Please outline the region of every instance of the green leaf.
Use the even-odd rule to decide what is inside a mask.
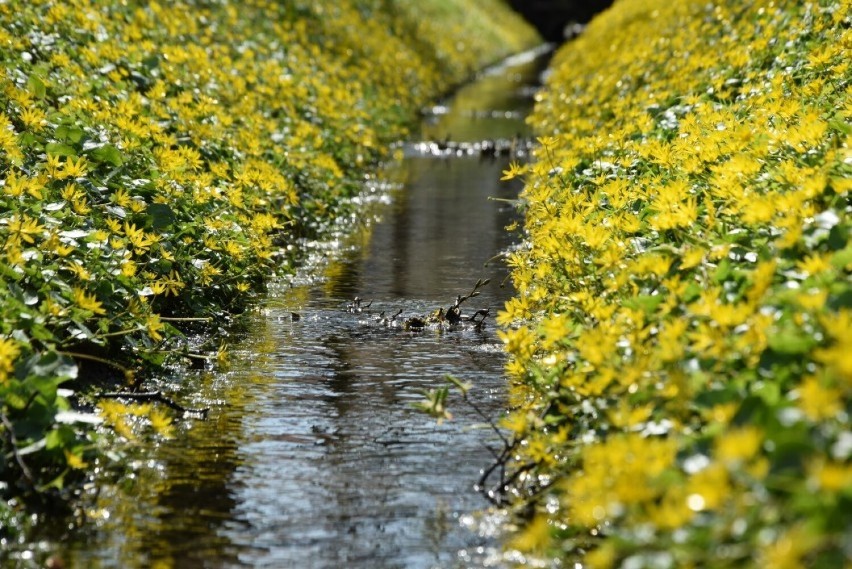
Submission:
[[[158,55],[152,55],[147,58],[142,60],[141,64],[149,70],[152,70],[159,67],[159,59],[160,59]]]
[[[19,137],[18,141],[21,148],[34,149],[40,150],[42,148],[43,138],[31,132],[27,131],[22,133]]]
[[[698,408],[710,408],[718,405],[741,400],[743,396],[732,386],[728,385],[721,389],[715,389],[704,391],[700,391],[693,401]],[[700,374],[701,381],[700,385],[706,384],[706,377],[702,374]]]
[[[445,375],[445,380],[453,385],[460,390],[460,391],[465,396],[474,385],[468,382],[463,382],[459,379],[452,375],[449,374]]]
[[[117,147],[109,144],[104,145],[96,148],[89,152],[89,155],[96,161],[110,164],[117,167],[123,165],[123,156]]]
[[[74,125],[60,125],[56,130],[55,135],[57,139],[75,144],[81,141],[85,133],[83,129]]]
[[[74,319],[68,327],[67,330],[70,336],[75,339],[91,341],[95,343],[99,343],[97,337],[88,326],[86,326],[81,320]]]
[[[452,419],[452,414],[447,410],[445,405],[449,390],[446,386],[441,388],[430,390],[423,392],[425,399],[420,402],[416,402],[409,404],[415,409],[431,416],[437,420],[439,424],[444,420],[448,420]]]
[[[767,338],[768,345],[774,352],[785,355],[800,355],[808,353],[817,343],[813,337],[807,334],[793,328],[789,328],[772,335]]]
[[[732,265],[729,259],[726,258],[721,261],[718,266],[713,276],[713,280],[718,283],[721,283],[727,280],[731,274],[732,270]]]
[[[3,391],[4,404],[10,409],[19,410],[23,409],[28,404],[29,397],[24,396],[20,390],[14,390],[8,389]]]
[[[63,380],[72,379],[77,377],[77,367],[73,360],[67,356],[61,355],[53,351],[34,356],[27,363],[29,374],[40,376],[54,376]]]
[[[828,308],[835,310],[847,309],[852,308],[852,288],[846,287],[846,288],[835,293],[832,290],[833,295],[828,304]]]
[[[781,400],[781,392],[780,387],[777,383],[770,381],[765,382],[758,382],[752,390],[753,394],[761,398],[768,406],[773,407],[777,405]]]
[[[75,434],[72,428],[66,425],[62,425],[48,432],[45,438],[46,440],[46,449],[48,450],[68,448],[74,444],[76,439]]]
[[[60,491],[63,490],[64,484],[64,478],[67,472],[67,469],[64,471],[55,478],[39,488],[40,491],[44,491],[48,489],[53,488]]]
[[[840,223],[831,228],[828,239],[828,245],[831,250],[835,251],[843,249],[847,246],[852,228],[849,224],[844,223]]]
[[[162,230],[171,226],[176,219],[175,212],[166,204],[154,203],[147,206],[147,215],[150,216],[153,229],[158,230]]]
[[[829,120],[829,125],[832,129],[843,133],[848,135],[848,134],[852,133],[852,126],[847,121],[839,119],[835,119],[830,121]]]
[[[839,251],[833,255],[830,262],[833,267],[837,269],[843,270],[852,265],[852,246],[847,246],[847,247]]]
[[[45,150],[47,154],[60,156],[73,157],[77,157],[77,151],[71,146],[67,144],[63,143],[49,143],[45,146]]]
[[[40,99],[46,97],[46,87],[43,81],[39,77],[32,75],[28,78],[27,86],[29,90],[35,97]]]
[[[696,283],[693,282],[689,284],[684,292],[682,300],[688,304],[696,300],[700,297],[702,292],[702,288]]]
[[[0,276],[4,277],[4,280],[7,279],[18,281],[24,278],[24,275],[19,274],[10,267],[4,263],[0,262]]]
[[[641,310],[649,315],[654,313],[659,305],[664,299],[663,295],[657,294],[659,295],[639,295],[625,301],[624,306],[637,310]]]

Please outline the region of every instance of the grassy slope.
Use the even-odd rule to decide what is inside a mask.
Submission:
[[[56,423],[56,414],[70,406],[56,389],[76,377],[70,385],[83,391],[92,379],[88,371],[94,361],[126,372],[128,377],[184,353],[179,326],[182,318],[223,318],[242,309],[273,274],[289,271],[292,260],[285,250],[334,216],[344,199],[359,191],[364,172],[387,154],[387,143],[404,136],[419,107],[493,60],[536,43],[536,36],[498,0],[470,4],[455,0],[416,3],[388,0],[353,0],[332,2],[253,0],[245,2],[182,0],[159,3],[80,0],[0,3],[0,325],[0,448],[0,493],[4,498],[49,490],[85,473],[95,452],[86,426]],[[154,427],[167,428],[169,417],[153,409],[147,418]],[[201,347],[202,355],[215,358],[216,346]]]
[[[594,21],[582,38],[560,50],[532,120],[542,137],[534,164],[524,168],[527,247],[512,257],[517,294],[502,315],[518,407],[505,423],[524,441],[518,463],[536,463],[528,490],[537,492],[536,513],[517,535],[512,546],[550,556],[582,560],[592,567],[685,567],[689,566],[838,567],[850,563],[852,476],[849,418],[852,387],[852,253],[850,209],[852,158],[849,50],[852,45],[852,15],[849,0],[809,2],[622,0]]]

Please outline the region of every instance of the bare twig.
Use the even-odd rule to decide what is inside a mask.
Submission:
[[[534,468],[536,465],[535,461],[518,467],[507,479],[505,476],[505,471],[501,470],[501,481],[490,490],[483,492],[487,499],[497,506],[504,506],[510,503],[506,497],[509,487],[523,474]]]
[[[514,443],[510,443],[503,433],[492,418],[488,416],[485,412],[468,397],[467,393],[463,393],[463,400],[486,422],[502,441],[505,448],[514,448]]]
[[[92,361],[98,363],[111,367],[120,371],[124,374],[132,373],[132,370],[116,362],[103,358],[89,354],[76,352],[62,351],[58,351],[57,354],[68,356],[72,358]]]
[[[24,476],[31,484],[35,482],[31,472],[20,454],[19,454],[17,438],[14,432],[14,426],[6,415],[5,413],[0,412],[0,420],[4,426],[11,449],[11,451]]]

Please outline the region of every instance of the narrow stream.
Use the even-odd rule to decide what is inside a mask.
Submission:
[[[67,539],[66,567],[221,567],[410,568],[487,566],[500,545],[464,524],[470,513],[488,506],[473,486],[492,458],[485,445],[496,445],[494,433],[461,401],[451,402],[454,419],[440,425],[409,405],[422,399],[422,390],[443,386],[445,373],[475,384],[470,396],[493,417],[500,417],[505,401],[504,357],[492,320],[481,329],[407,331],[376,325],[376,316],[404,310],[400,319],[450,306],[458,294],[468,293],[479,278],[492,279],[479,296],[462,305],[466,312],[487,307],[493,317],[511,294],[502,263],[491,259],[511,245],[507,227],[518,215],[506,202],[488,198],[515,198],[518,187],[498,180],[509,158],[423,156],[410,146],[397,174],[407,181],[389,188],[378,186],[366,196],[380,222],[364,224],[347,240],[317,245],[316,256],[325,256],[323,278],[278,285],[231,354],[232,367],[225,373],[198,372],[196,377],[165,388],[186,404],[211,405],[209,420],[181,422],[174,441],[136,448],[137,475],[102,487],[88,514],[91,520]],[[427,140],[475,141],[526,134],[523,118],[532,104],[531,91],[544,62],[527,56],[493,69],[427,114],[420,135]],[[356,315],[345,308],[356,296],[373,305]]]

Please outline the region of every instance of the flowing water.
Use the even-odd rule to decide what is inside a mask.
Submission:
[[[162,388],[186,405],[211,406],[208,420],[182,420],[173,441],[133,447],[136,474],[101,484],[82,528],[69,533],[58,556],[67,567],[226,567],[407,568],[483,566],[499,547],[492,538],[461,523],[488,504],[473,486],[492,459],[487,446],[500,446],[494,432],[459,398],[449,400],[455,418],[442,424],[411,408],[425,390],[442,386],[447,373],[474,384],[470,397],[490,416],[498,419],[505,405],[504,358],[492,319],[481,329],[407,331],[375,323],[381,311],[390,316],[402,308],[401,319],[451,305],[458,294],[467,294],[479,278],[491,278],[481,295],[462,304],[466,312],[487,307],[493,317],[511,293],[503,264],[492,258],[512,244],[506,228],[518,215],[508,203],[489,198],[515,198],[518,187],[498,180],[509,158],[422,156],[410,145],[395,177],[406,180],[401,184],[375,184],[363,197],[377,223],[349,220],[359,227],[346,238],[315,246],[314,258],[322,258],[322,276],[274,286],[263,308],[250,317],[249,331],[233,346],[229,372],[201,372]],[[529,56],[496,67],[426,114],[420,136],[430,140],[476,141],[527,133],[523,118],[531,105],[531,90],[543,63]],[[345,310],[355,296],[373,304],[358,315]]]

